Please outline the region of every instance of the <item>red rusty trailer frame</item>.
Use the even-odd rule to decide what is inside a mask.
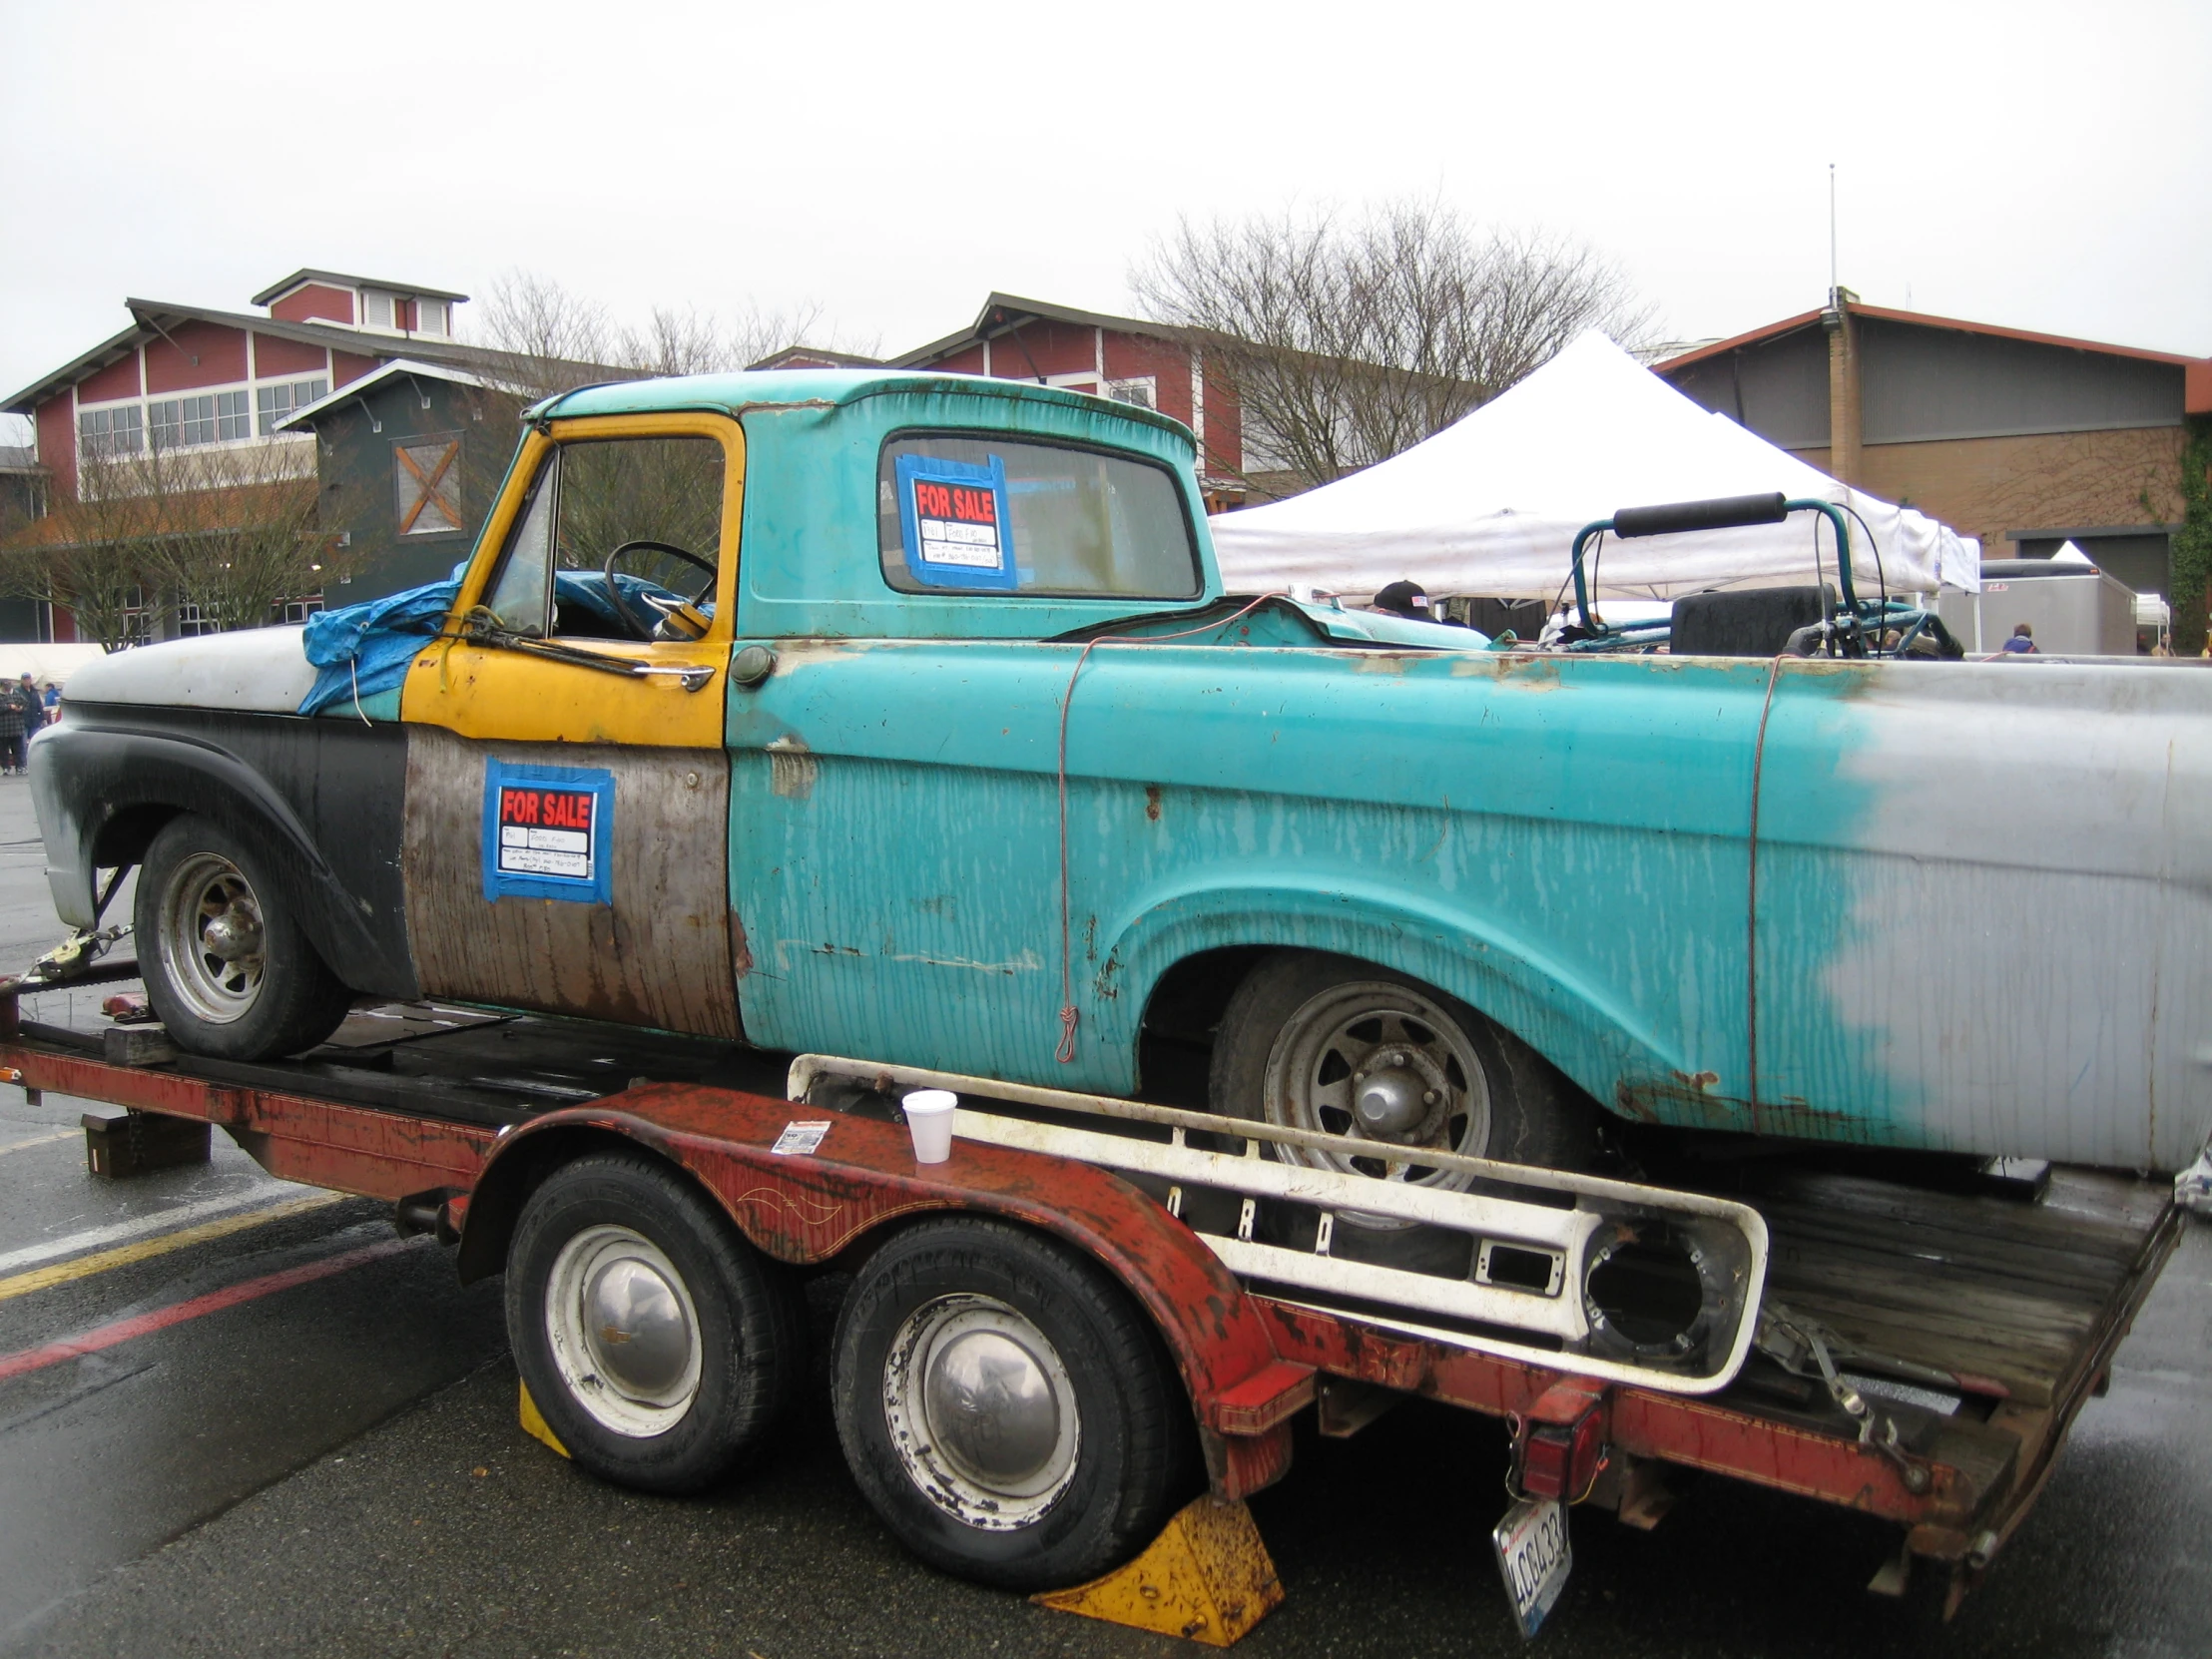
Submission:
[[[792,1265],[848,1264],[902,1218],[957,1209],[1001,1216],[1063,1239],[1106,1267],[1157,1321],[1190,1393],[1216,1495],[1238,1499],[1279,1479],[1291,1464],[1290,1418],[1317,1403],[1324,1433],[1351,1433],[1399,1396],[1419,1396],[1497,1416],[1514,1426],[1516,1478],[1530,1495],[1585,1499],[1648,1527],[1665,1511],[1669,1469],[1706,1471],[1852,1508],[1906,1528],[1904,1551],[1874,1587],[1901,1590],[1910,1555],[1949,1566],[1948,1611],[1983,1573],[2046,1483],[2074,1414],[2106,1379],[2113,1355],[2179,1236],[2179,1210],[2142,1207],[2122,1239],[2123,1269],[2083,1327],[2047,1399],[2020,1399],[2000,1382],[1985,1382],[1974,1410],[1920,1420],[1909,1443],[1884,1443],[1825,1400],[1765,1399],[1742,1387],[1703,1397],[1611,1383],[1401,1335],[1244,1289],[1197,1236],[1136,1187],[1105,1170],[1034,1152],[961,1142],[947,1165],[917,1167],[904,1129],[860,1116],[838,1119],[833,1142],[808,1157],[769,1151],[796,1111],[790,1100],[695,1083],[649,1083],[500,1127],[194,1074],[178,1064],[110,1064],[89,1036],[18,1021],[18,992],[39,988],[0,981],[0,1074],[22,1086],[220,1127],[275,1177],[391,1202],[459,1247],[459,1271],[469,1279],[501,1271],[508,1234],[535,1175],[584,1149],[619,1142],[643,1147],[690,1173],[762,1251]]]

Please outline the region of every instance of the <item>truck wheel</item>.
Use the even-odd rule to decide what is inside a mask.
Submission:
[[[1212,1108],[1219,1114],[1403,1147],[1404,1157],[1387,1159],[1284,1147],[1275,1153],[1286,1161],[1448,1191],[1467,1191],[1477,1177],[1421,1163],[1422,1151],[1440,1151],[1555,1168],[1581,1168],[1595,1152],[1594,1119],[1534,1052],[1464,1003],[1390,970],[1332,954],[1289,950],[1266,958],[1233,995],[1216,1037],[1210,1084]],[[1412,1225],[1375,1214],[1345,1213],[1338,1220],[1376,1236],[1406,1232]]]
[[[1097,1576],[1148,1543],[1182,1497],[1194,1431],[1187,1402],[1155,1330],[1111,1277],[1064,1246],[1004,1223],[966,1217],[914,1225],[872,1257],[844,1304],[834,1343],[833,1396],[839,1435],[852,1474],[870,1504],[906,1546],[933,1566],[973,1581],[1022,1590],[1066,1586]]]
[[[700,1491],[730,1474],[786,1407],[804,1376],[803,1303],[790,1271],[758,1254],[723,1213],[681,1175],[641,1154],[610,1152],[582,1157],[556,1170],[533,1193],[517,1225],[507,1260],[506,1307],[511,1347],[523,1381],[555,1436],[580,1466],[609,1481],[641,1490],[677,1494]]]
[[[134,934],[150,1003],[173,1040],[187,1052],[238,1060],[257,1060],[299,1052],[323,1041],[345,1016],[352,994],[327,968],[298,925],[287,899],[254,854],[229,832],[206,819],[188,815],[174,818],[156,834],[141,864],[135,903]]]

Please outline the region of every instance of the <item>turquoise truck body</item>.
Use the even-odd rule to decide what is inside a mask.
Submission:
[[[1236,617],[1220,589],[1185,429],[1150,412],[1019,382],[839,370],[593,387],[540,406],[540,420],[664,410],[721,410],[744,427],[746,473],[734,651],[767,647],[775,670],[756,685],[727,680],[727,854],[744,1032],[754,1042],[1113,1094],[1139,1089],[1140,1027],[1166,974],[1205,952],[1262,945],[1325,950],[1393,968],[1458,997],[1531,1045],[1606,1109],[1633,1121],[1844,1142],[2173,1169],[2198,1153],[2212,1119],[2212,676],[2156,664],[1950,664],[1560,655],[1488,649],[1481,636],[1268,600]],[[1196,539],[1203,589],[1185,603],[893,591],[877,562],[878,456],[894,434],[1010,435],[1137,455],[1171,467]]]

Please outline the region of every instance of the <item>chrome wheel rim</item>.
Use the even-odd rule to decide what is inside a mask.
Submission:
[[[163,901],[158,946],[170,983],[195,1018],[207,1024],[231,1024],[247,1016],[258,1001],[266,976],[266,940],[260,901],[238,866],[218,853],[202,852],[187,857],[172,874]]]
[[[890,1442],[912,1483],[935,1505],[969,1526],[1006,1532],[1035,1523],[1064,1496],[1075,1475],[1082,1436],[1072,1381],[1055,1349],[1035,1325],[1002,1301],[980,1296],[960,1295],[936,1299],[908,1316],[894,1338],[884,1367],[883,1404]]]
[[[630,1438],[648,1438],[669,1431],[687,1415],[699,1392],[702,1356],[697,1311],[681,1274],[660,1248],[631,1228],[601,1224],[578,1232],[562,1246],[549,1276],[544,1310],[552,1361],[570,1396],[602,1426]]]
[[[1450,1191],[1466,1190],[1474,1177],[1419,1161],[1423,1151],[1482,1156],[1489,1140],[1491,1105],[1485,1071],[1456,1020],[1434,999],[1415,988],[1387,981],[1354,981],[1330,987],[1305,1003],[1286,1021],[1271,1050],[1264,1081],[1263,1116],[1278,1126],[1388,1144],[1403,1151],[1400,1158],[1343,1154],[1320,1149],[1277,1147],[1279,1157],[1315,1167]],[[1344,1218],[1372,1226],[1408,1226],[1390,1218],[1363,1214]]]

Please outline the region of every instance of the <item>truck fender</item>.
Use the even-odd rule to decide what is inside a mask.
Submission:
[[[1170,968],[1199,953],[1231,946],[1268,946],[1323,951],[1388,967],[1453,995],[1497,1022],[1605,1103],[1612,1098],[1614,1078],[1665,1075],[1693,1070],[1636,1011],[1494,921],[1462,907],[1414,906],[1397,890],[1347,884],[1318,888],[1258,881],[1199,886],[1156,899],[1102,938],[1104,964],[1096,979],[1100,994],[1132,1009],[1115,1056],[1132,1068],[1120,1091],[1134,1083],[1134,1060],[1141,1012]]]
[[[91,925],[93,871],[101,865],[135,860],[161,821],[184,811],[207,817],[244,840],[268,861],[317,952],[346,983],[397,995],[417,995],[410,963],[392,963],[361,913],[361,903],[343,887],[292,807],[257,772],[232,753],[189,736],[67,724],[40,737],[40,772],[34,780],[42,826],[50,825],[47,846],[57,908],[72,925]],[[79,817],[80,803],[97,803],[96,816]]]
[[[999,1217],[1057,1238],[1099,1265],[1129,1291],[1151,1317],[1184,1380],[1202,1428],[1213,1434],[1273,1439],[1281,1421],[1254,1422],[1236,1387],[1274,1376],[1280,1364],[1265,1323],[1229,1270],[1190,1230],[1126,1181],[1097,1167],[1035,1153],[963,1141],[949,1165],[917,1166],[905,1128],[866,1118],[838,1116],[818,1155],[781,1157],[768,1149],[796,1113],[819,1118],[819,1110],[729,1090],[679,1084],[649,1084],[592,1105],[547,1113],[500,1135],[467,1203],[457,1266],[464,1284],[501,1272],[510,1238],[531,1191],[552,1169],[587,1152],[636,1146],[682,1169],[714,1198],[756,1249],[793,1266],[818,1266],[870,1246],[903,1219],[960,1210]]]

